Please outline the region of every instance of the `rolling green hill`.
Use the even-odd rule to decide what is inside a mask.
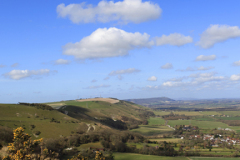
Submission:
[[[50,107],[55,108],[51,110],[38,108],[37,107],[20,104],[0,104],[0,125],[8,127],[14,129],[20,126],[24,128],[26,132],[30,134],[34,138],[45,138],[66,136],[78,131],[81,130],[81,132],[88,132],[89,130],[96,131],[103,128],[114,129],[127,130],[133,124],[138,125],[142,124],[144,120],[146,121],[149,115],[154,113],[148,111],[148,109],[144,107],[123,101],[120,101],[116,103],[110,103],[106,101],[90,101],[86,100],[83,102],[75,100],[66,101],[47,103]]]

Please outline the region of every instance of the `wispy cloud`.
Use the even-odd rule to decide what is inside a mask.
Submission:
[[[12,79],[17,80],[33,76],[42,75],[46,75],[50,73],[50,70],[48,69],[41,69],[39,70],[13,70],[9,72],[4,74],[5,77]],[[52,72],[56,72],[58,71],[54,71]]]
[[[203,55],[199,55],[195,60],[196,61],[204,61],[215,60],[216,59],[216,55],[211,55],[207,56]]]
[[[7,66],[5,65],[0,64],[0,68],[3,68]]]
[[[12,67],[15,68],[13,67],[18,67],[19,65],[19,63],[15,63],[10,66]]]
[[[201,66],[200,67],[199,66],[197,70],[209,70],[215,68],[211,66],[207,67]]]
[[[54,64],[57,65],[63,65],[70,64],[72,62],[69,60],[59,59],[55,61]]]
[[[91,81],[93,83],[98,81],[94,79]]]
[[[170,63],[166,63],[166,64],[161,66],[161,69],[172,69],[173,67],[174,66]]]
[[[103,85],[91,86],[90,86],[85,89],[92,89],[105,88],[110,87],[110,85],[105,85],[101,84]]]
[[[156,44],[157,46],[162,45],[167,45],[180,46],[190,43],[194,42],[193,41],[192,37],[188,36],[185,36],[181,34],[177,33],[172,33],[174,34],[171,34],[167,36],[168,35],[163,35],[160,37],[156,37]]]
[[[240,66],[240,60],[235,62],[232,64],[235,66]]]
[[[197,70],[191,67],[187,67],[186,69],[177,69],[176,71],[184,72],[189,71],[195,71]]]
[[[129,74],[140,72],[140,70],[134,68],[130,68],[128,69],[118,70],[110,72],[109,75],[112,76],[116,75]]]

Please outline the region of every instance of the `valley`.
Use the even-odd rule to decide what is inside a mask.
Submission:
[[[181,104],[187,104],[180,109],[170,106],[178,102],[164,97],[160,102],[156,102],[160,98],[146,99],[135,101],[134,100],[128,101],[109,98],[99,98],[53,102],[41,104],[35,103],[0,104],[0,136],[7,136],[5,130],[8,130],[9,135],[11,130],[21,127],[34,139],[44,138],[45,147],[55,150],[61,149],[59,159],[67,159],[76,154],[81,153],[87,154],[87,151],[96,150],[100,150],[106,155],[113,155],[115,160],[128,159],[148,159],[146,158],[157,159],[160,155],[162,159],[195,159],[210,159],[207,157],[221,157],[221,159],[234,159],[234,157],[239,157],[240,145],[240,109],[238,106],[239,100],[226,100],[221,104],[222,100],[202,100],[201,103],[203,110],[199,109],[200,100],[194,101],[181,101]],[[11,140],[6,141],[4,138],[0,138],[0,143],[3,147],[0,153],[6,155],[6,146]],[[153,103],[156,107],[148,106]],[[212,103],[209,107],[210,102]]]

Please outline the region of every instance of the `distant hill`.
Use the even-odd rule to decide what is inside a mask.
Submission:
[[[154,98],[149,98],[133,99],[128,99],[124,100],[127,101],[141,105],[145,106],[152,105],[159,105],[164,104],[175,101],[176,100],[171,99],[167,97],[156,97]]]

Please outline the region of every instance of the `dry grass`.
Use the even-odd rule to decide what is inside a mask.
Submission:
[[[80,102],[91,101],[102,101],[107,102],[112,104],[120,102],[119,101],[119,100],[108,98],[93,98],[89,99],[86,99],[76,100]]]

